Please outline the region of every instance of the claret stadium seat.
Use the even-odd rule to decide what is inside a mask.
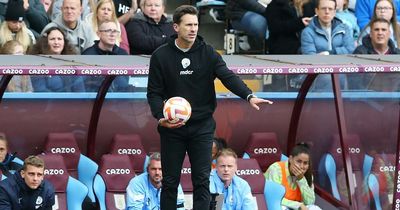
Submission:
[[[128,186],[129,182],[135,175],[134,169],[128,156],[129,155],[125,155],[106,154],[102,156],[101,161],[99,167],[99,173],[95,176],[94,185],[94,191],[97,199],[99,203],[100,210],[120,210],[125,209],[126,205],[126,187]]]
[[[258,163],[255,159],[239,159],[241,158],[237,159],[237,170],[236,175],[237,175],[242,178],[248,182],[251,188],[254,199],[256,199],[258,208],[259,210],[266,209],[266,203],[264,195],[265,180],[266,181],[262,171]]]
[[[148,158],[148,157],[144,148],[142,144],[142,141],[140,136],[136,134],[116,134],[113,138],[111,145],[110,152],[108,153],[113,154],[121,154],[128,155],[133,165],[135,173],[137,174],[142,173],[145,169],[145,163]]]
[[[92,202],[92,204],[96,202],[92,187],[93,183],[94,177],[98,169],[98,165],[92,160],[86,156],[81,153],[73,133],[49,133],[45,145],[44,152],[47,154],[60,154],[64,158],[65,164],[69,174],[74,177],[86,185],[89,191],[88,196]]]
[[[250,136],[244,151],[243,159],[252,158],[256,159],[260,166],[262,171],[266,171],[271,164],[277,161],[284,160],[288,158],[283,154],[279,144],[276,133],[272,132],[261,132],[259,133],[252,133]]]
[[[45,179],[49,180],[53,185],[55,189],[56,194],[55,205],[53,206],[53,210],[68,210],[66,209],[81,210],[82,208],[82,204],[84,200],[88,193],[88,188],[78,180],[70,176],[65,165],[64,160],[62,156],[57,154],[48,154],[39,156],[44,160],[45,164],[45,169],[44,173],[45,175]]]

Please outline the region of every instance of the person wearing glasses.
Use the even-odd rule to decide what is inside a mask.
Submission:
[[[340,20],[335,17],[336,11],[336,0],[317,0],[315,11],[316,15],[310,22],[308,26],[304,29],[301,35],[301,50],[302,54],[319,54],[323,55],[338,54],[350,54],[354,51],[355,45],[353,39],[353,35],[349,27]]]
[[[356,1],[355,10],[355,14],[357,18],[357,22],[360,28],[361,29],[362,29],[367,26],[371,19],[376,15],[377,11],[377,3],[383,0],[358,0]],[[388,5],[380,7],[381,10],[386,10],[386,12],[391,12],[396,19],[400,19],[400,1],[390,1],[392,0],[388,1],[390,5]]]
[[[131,179],[128,185],[126,190],[127,194],[127,199],[126,210],[160,210],[160,199],[162,188],[162,182],[161,182],[163,178],[161,164],[161,157],[160,153],[156,152],[149,156],[149,161],[147,167],[147,172],[143,173],[142,174]],[[180,210],[184,210],[184,196],[183,191],[181,185],[179,185],[178,190],[178,195],[177,204],[175,209]]]
[[[151,55],[155,49],[162,45],[166,43],[168,38],[175,33],[173,28],[173,24],[171,18],[165,15],[165,4],[164,0],[143,0],[142,11],[136,14],[131,21],[126,24],[126,31],[127,31],[131,54],[140,54]]]

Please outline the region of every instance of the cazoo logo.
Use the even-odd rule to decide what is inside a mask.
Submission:
[[[44,171],[44,175],[60,175],[64,174],[64,170],[62,169],[45,169]]]
[[[118,154],[122,154],[133,155],[138,155],[142,154],[142,153],[141,149],[131,149],[127,148],[129,149],[119,149],[117,150]]]
[[[256,169],[245,169],[241,170],[237,170],[236,172],[236,175],[240,176],[243,175],[257,175],[261,173],[260,170]]]
[[[254,150],[254,154],[276,154],[278,151],[278,149],[276,148],[255,148]]]
[[[348,147],[349,153],[356,154],[360,153],[360,148],[356,148],[350,147],[349,149]],[[337,153],[341,153],[342,152],[341,148],[337,148]]]
[[[108,169],[104,172],[109,175],[118,174],[130,174],[130,169]]]
[[[67,153],[75,153],[76,151],[76,149],[74,148],[70,148],[63,147],[59,148],[53,148],[51,149],[51,153],[64,153],[62,154]]]

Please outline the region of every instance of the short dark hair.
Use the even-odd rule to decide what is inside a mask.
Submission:
[[[371,19],[371,20],[369,24],[372,30],[373,25],[376,23],[384,23],[388,24],[389,28],[391,24],[388,20],[387,20],[383,18],[375,18]]]
[[[317,0],[315,5],[315,9],[316,7],[318,10],[321,1],[323,0]],[[335,4],[335,10],[337,6],[336,0],[327,0],[329,1],[333,1]]]
[[[173,15],[173,22],[177,24],[179,24],[181,21],[181,17],[187,14],[196,15],[196,16],[198,15],[198,11],[194,6],[188,5],[182,5],[177,8],[176,9]]]
[[[28,157],[24,160],[24,164],[22,170],[24,170],[25,171],[28,165],[29,165],[39,168],[44,168],[45,166],[43,159],[41,159],[41,158],[37,156],[32,155]]]

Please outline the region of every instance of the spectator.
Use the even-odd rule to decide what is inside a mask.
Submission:
[[[79,10],[79,14],[78,19],[80,20],[84,20],[85,17],[90,13],[91,13],[91,8],[95,8],[94,3],[96,1],[90,0],[79,0],[79,4],[81,9]],[[63,11],[64,3],[63,5],[64,0],[53,0],[53,4],[51,6],[51,15],[50,17],[53,22],[59,18],[61,16],[63,16]]]
[[[0,183],[0,209],[21,209],[50,210],[55,203],[55,194],[54,187],[46,180],[44,180],[44,161],[36,156],[30,156],[25,159],[22,170],[9,177]]]
[[[14,154],[9,153],[8,148],[8,142],[4,133],[0,133],[0,167],[1,173],[7,177],[11,177],[11,175],[18,171],[22,168],[22,165],[19,164],[13,161],[16,157],[14,152]]]
[[[243,179],[237,176],[236,177],[237,165],[237,155],[233,150],[229,149],[223,149],[219,154],[217,158],[216,169],[212,170],[210,176],[210,192],[212,193],[223,194],[225,199],[222,205],[222,209],[236,209],[249,210],[256,209],[256,203],[252,196],[251,189],[248,183]]]
[[[32,92],[33,90],[31,79],[29,75],[14,75],[8,85],[6,91],[11,92]],[[22,55],[24,54],[23,47],[19,42],[14,40],[10,40],[5,43],[1,49],[1,53],[0,54],[17,55]]]
[[[107,21],[100,24],[99,28],[98,26],[97,36],[101,39],[97,41],[96,40],[93,46],[85,50],[82,54],[85,55],[128,55],[126,51],[116,45],[116,40],[120,33],[119,29],[114,21]],[[128,91],[130,87],[128,83],[129,77],[127,76],[117,76],[113,82],[110,90],[117,91]],[[103,79],[103,77],[90,76],[85,79],[86,90],[90,92],[97,92]]]
[[[376,7],[377,2],[383,0],[358,0],[356,1],[355,12],[355,16],[356,14],[358,24],[360,29],[363,29],[369,22],[372,19],[377,8]],[[386,6],[382,8],[388,8],[380,10],[383,12],[383,10],[389,11],[393,11],[393,15],[395,16],[397,15],[396,19],[399,20],[400,18],[399,14],[400,10],[400,1],[396,1],[394,4],[391,0],[390,2],[391,6],[392,7]]]
[[[393,1],[389,0],[378,0],[374,8],[374,13],[372,19],[382,18],[388,20],[391,24],[390,33],[391,31],[391,40],[395,42],[394,43],[396,47],[400,46],[400,32],[398,20],[396,14],[396,10],[394,9],[394,5]],[[358,40],[359,44],[362,44],[362,38],[367,35],[370,31],[369,25],[366,25],[364,29],[362,31],[360,36]]]
[[[24,22],[25,12],[23,6],[23,2],[20,0],[10,0],[8,3],[7,9],[5,17],[5,21],[2,22],[0,28],[0,46],[3,46],[6,42],[11,40],[15,40],[21,43],[24,49],[25,53],[30,45],[35,43],[35,38],[33,34],[26,26]]]
[[[226,8],[226,16],[231,22],[231,24],[234,29],[243,31],[247,34],[256,38],[263,40],[267,38],[267,21],[264,15],[266,10],[267,4],[271,1],[267,0],[265,1],[249,0],[228,0]],[[239,43],[243,50],[249,50],[250,48],[247,42],[247,37],[240,37],[239,41],[246,44]]]
[[[50,55],[71,55],[76,54],[75,47],[70,44],[69,41],[65,35],[63,30],[55,26],[47,29],[43,33],[42,37],[39,39],[37,44],[33,46],[31,51],[28,53],[35,55],[39,54]],[[31,78],[35,93],[36,92],[84,92],[85,90],[83,79],[83,77],[79,76],[63,76],[53,75],[51,76],[35,76]]]
[[[306,210],[321,210],[318,206],[313,205],[315,202],[315,196],[312,173],[312,166],[311,161],[310,150],[308,145],[304,143],[298,143],[292,150],[288,161],[275,162],[268,168],[264,175],[267,180],[271,180],[284,186],[286,190],[284,197],[281,202],[283,210],[295,209]]]
[[[314,9],[315,7],[313,0],[272,0],[268,6],[266,10],[266,16],[269,30],[268,49],[269,54],[298,54],[300,46],[300,36],[301,32],[309,23],[312,17],[315,13]]]
[[[126,25],[136,14],[138,10],[138,2],[140,1],[134,0],[113,0],[114,2],[116,14],[117,17],[119,22],[124,25]]]
[[[355,42],[358,38],[360,33],[360,29],[357,23],[357,19],[354,14],[353,12],[348,9],[349,1],[350,0],[336,0],[337,5],[336,12],[336,17],[339,19],[350,28],[352,33],[353,33],[353,38]]]
[[[355,47],[352,35],[350,29],[337,18],[335,18],[336,8],[336,0],[318,0],[315,11],[317,16],[312,19],[310,23],[303,31],[301,35],[301,48],[302,54],[320,54],[324,55],[335,54],[349,54],[353,52]]]
[[[129,45],[126,30],[124,25],[119,23],[115,13],[115,8],[114,4],[112,0],[100,0],[97,5],[93,13],[91,13],[85,18],[85,22],[90,26],[92,27],[93,36],[96,41],[100,38],[97,36],[98,28],[99,24],[106,21],[114,21],[119,29],[120,33],[117,35],[116,44],[118,46],[125,50],[129,55]]]
[[[43,35],[45,31],[52,27],[57,27],[64,31],[65,34],[67,34],[67,38],[76,48],[76,52],[80,53],[87,48],[93,45],[94,41],[93,33],[90,26],[85,23],[81,21],[80,17],[82,9],[80,0],[64,0],[62,6],[62,14],[63,15],[59,16],[46,26],[41,35]]]
[[[175,33],[171,19],[164,14],[165,10],[165,4],[164,0],[144,0],[143,8],[142,12],[137,13],[131,21],[127,23],[126,27],[130,48],[130,54],[145,54],[149,55],[153,53],[153,51],[163,44],[166,43],[168,38]]]
[[[24,21],[28,28],[32,31],[36,38],[40,33],[43,29],[49,22],[49,19],[43,6],[40,1],[41,0],[2,0],[0,3],[0,22],[4,21],[5,20],[6,12],[8,7],[7,5],[9,1],[13,1],[14,3],[18,2],[22,4],[25,15]]]
[[[160,209],[160,196],[162,189],[162,182],[161,182],[163,178],[162,174],[161,157],[160,153],[157,152],[150,155],[149,161],[147,167],[147,172],[143,173],[142,174],[131,179],[126,190],[127,192],[127,199],[126,210]],[[183,210],[184,208],[184,196],[183,191],[181,186],[179,184],[178,191],[178,197],[176,209]]]

